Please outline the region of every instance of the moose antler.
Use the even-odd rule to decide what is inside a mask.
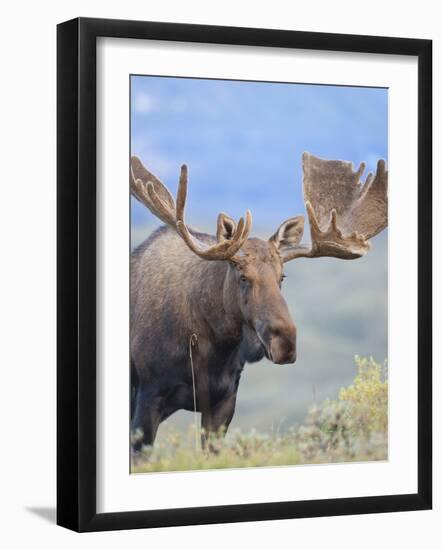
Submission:
[[[300,257],[334,257],[342,259],[354,259],[363,256],[371,248],[368,240],[387,227],[387,186],[388,176],[383,159],[378,161],[375,178],[369,173],[365,182],[362,186],[359,180],[366,166],[362,162],[355,173],[352,163],[338,160],[324,160],[305,152],[303,156],[304,188],[304,198],[310,226],[312,243],[310,247],[298,247],[288,252],[284,257],[284,262]]]
[[[132,194],[155,215],[164,222],[174,227],[190,249],[199,256],[208,260],[223,260],[232,259],[244,244],[248,237],[252,226],[252,217],[249,209],[246,213],[245,220],[241,217],[235,229],[235,223],[223,214],[218,215],[217,244],[209,246],[197,239],[188,228],[184,220],[184,213],[187,191],[187,182],[188,178],[186,165],[182,165],[181,169],[176,201],[163,183],[146,169],[137,157],[131,157],[130,181]],[[231,231],[228,238],[223,238],[223,233],[220,229],[222,223],[229,223]]]

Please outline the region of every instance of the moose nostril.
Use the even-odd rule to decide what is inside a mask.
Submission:
[[[296,328],[294,324],[283,321],[279,322],[275,322],[267,324],[258,322],[255,327],[258,336],[266,350],[267,356],[273,363],[282,364],[294,363],[296,359]]]
[[[283,327],[281,326],[275,327],[271,340],[272,356],[273,357],[272,361],[275,363],[284,364],[293,363],[297,360],[296,345],[296,329],[294,325],[290,326],[287,325]]]
[[[271,340],[270,347],[270,359],[275,363],[279,364],[283,364],[294,363],[296,360],[296,351],[295,340],[293,339],[278,337],[274,336]]]

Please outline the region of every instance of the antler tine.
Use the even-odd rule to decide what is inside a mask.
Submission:
[[[188,173],[186,165],[182,165],[180,174],[179,183],[177,194],[176,205],[176,221],[180,221],[184,222],[184,211],[187,193]]]

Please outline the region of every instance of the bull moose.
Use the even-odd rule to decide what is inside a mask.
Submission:
[[[281,292],[284,263],[299,258],[335,257],[341,259],[356,259],[366,254],[370,247],[368,240],[387,227],[387,174],[384,161],[379,159],[375,177],[369,174],[364,184],[360,182],[365,166],[363,162],[355,173],[352,163],[336,160],[325,160],[304,152],[302,161],[304,199],[310,227],[311,245],[301,246],[305,217],[297,216],[284,221],[268,240],[249,237],[253,220],[249,211],[237,223],[224,213],[219,214],[215,236],[198,232],[185,225],[184,213],[188,181],[186,165],[182,165],[176,201],[162,182],[145,168],[137,156],[131,159],[130,182],[132,194],[165,224],[153,232],[131,255],[131,350],[132,430],[142,435],[132,444],[135,453],[144,445],[153,445],[159,424],[179,409],[200,411],[203,435],[227,429],[233,417],[239,381],[245,363],[254,363],[265,357],[277,364],[293,363],[296,359],[296,327]]]

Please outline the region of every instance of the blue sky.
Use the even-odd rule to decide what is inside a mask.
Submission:
[[[284,219],[303,212],[301,181],[301,155],[305,150],[324,158],[350,160],[357,164],[364,159],[371,170],[375,169],[377,158],[387,158],[387,123],[388,93],[386,89],[257,82],[133,76],[131,80],[131,151],[175,193],[180,165],[187,162],[189,169],[188,222],[195,227],[207,230],[214,228],[216,215],[221,210],[237,218],[249,207],[252,211],[256,233],[274,228]],[[132,208],[133,227],[156,224],[149,212],[133,199]]]

